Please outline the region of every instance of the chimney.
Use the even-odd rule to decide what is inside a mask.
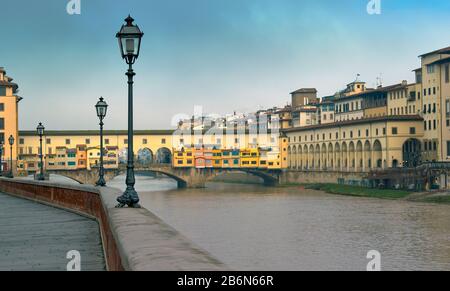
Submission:
[[[4,67],[0,67],[0,81],[4,81],[4,77],[6,73],[6,70],[5,72]]]

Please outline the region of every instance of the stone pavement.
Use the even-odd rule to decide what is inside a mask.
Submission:
[[[106,270],[98,222],[94,220],[67,211],[0,193],[0,271],[65,271],[70,260],[66,258],[67,253],[72,250],[80,251],[81,256],[81,271],[101,271]]]

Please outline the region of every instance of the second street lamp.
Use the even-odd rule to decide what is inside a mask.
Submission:
[[[45,128],[42,124],[40,122],[37,128],[37,132],[40,138],[40,173],[37,178],[39,179],[37,180],[44,181],[45,179],[44,171],[43,158],[43,147],[42,145],[44,132]]]
[[[139,197],[134,187],[135,185],[134,163],[133,140],[133,78],[135,74],[132,67],[139,55],[141,43],[141,40],[144,34],[140,30],[138,26],[133,24],[134,20],[130,15],[125,20],[126,24],[122,26],[120,31],[115,35],[118,39],[122,57],[129,66],[128,72],[126,74],[128,77],[128,142],[127,165],[126,183],[127,187],[123,195],[116,199],[119,203],[118,207],[123,207],[127,205],[128,207],[139,208]]]
[[[106,182],[104,178],[104,172],[103,157],[104,153],[103,144],[103,127],[104,125],[103,120],[105,117],[107,112],[108,104],[104,101],[103,97],[100,97],[100,98],[96,105],[95,105],[98,118],[99,116],[100,124],[99,122],[100,128],[100,156],[99,175],[99,179],[96,184],[98,186],[102,187],[106,186]]]
[[[15,140],[13,136],[11,135],[9,138],[10,152],[10,165],[9,178],[13,178],[14,177],[13,170],[13,147]]]
[[[1,142],[0,145],[0,176],[3,176],[3,155],[4,149],[3,142]]]

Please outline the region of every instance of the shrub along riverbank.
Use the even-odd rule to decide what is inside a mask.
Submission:
[[[402,199],[406,197],[412,193],[412,192],[402,190],[380,189],[368,188],[355,186],[335,184],[307,184],[303,185],[306,189],[320,190],[331,194],[335,194],[351,196],[364,197],[378,198],[385,199]]]
[[[445,204],[450,204],[450,196],[446,195],[448,196],[434,196],[426,197],[423,199],[417,201],[426,202],[434,203]]]

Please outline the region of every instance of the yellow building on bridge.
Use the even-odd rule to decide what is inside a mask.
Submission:
[[[219,168],[223,167],[244,168],[256,168],[260,166],[260,157],[259,148],[265,148],[263,165],[267,168],[278,169],[287,168],[287,138],[281,138],[278,132],[263,134],[245,132],[228,135],[224,133],[223,135],[206,133],[199,136],[193,134],[189,135],[172,130],[150,130],[148,131],[135,131],[134,139],[135,161],[136,165],[155,163],[172,163],[174,167],[210,167]],[[63,170],[90,169],[98,166],[100,155],[100,140],[98,131],[55,131],[47,130],[43,139],[44,167],[50,170]],[[18,149],[19,155],[19,170],[26,172],[37,172],[40,166],[39,155],[40,140],[34,131],[21,131],[19,135]],[[104,161],[105,168],[118,168],[119,163],[126,163],[127,155],[128,138],[127,131],[104,131],[105,154]],[[229,149],[230,143],[234,149]],[[283,140],[285,144],[279,144]]]

